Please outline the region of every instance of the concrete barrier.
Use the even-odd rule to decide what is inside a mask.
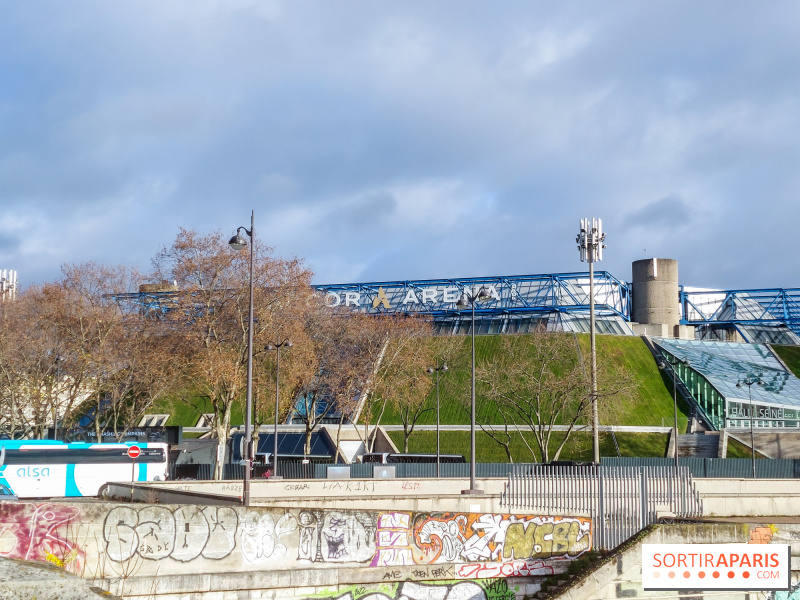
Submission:
[[[20,502],[0,504],[0,557],[23,558],[49,562],[92,581],[120,596],[174,599],[291,598],[346,594],[351,586],[375,585],[384,595],[403,594],[409,582],[426,582],[413,593],[426,593],[418,600],[441,600],[449,594],[475,593],[476,600],[509,600],[529,594],[536,581],[560,571],[592,547],[592,524],[588,518],[482,512],[424,512],[387,510],[128,504],[97,502]],[[506,579],[503,590],[495,585],[491,596],[489,580]]]
[[[715,517],[748,516],[763,518],[798,515],[800,504],[800,479],[693,479],[703,503],[703,516]]]

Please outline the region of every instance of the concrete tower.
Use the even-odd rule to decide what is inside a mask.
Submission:
[[[646,330],[641,327],[635,329],[636,333],[645,333],[649,335],[679,337],[680,309],[678,287],[678,262],[672,259],[652,258],[632,262],[632,321],[647,326]]]

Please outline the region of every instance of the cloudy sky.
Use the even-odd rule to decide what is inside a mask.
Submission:
[[[0,268],[17,269],[22,285],[56,279],[61,263],[93,260],[150,267],[150,258],[183,227],[232,233],[255,209],[257,234],[280,254],[304,257],[320,283],[584,271],[574,241],[580,218],[603,217],[608,247],[601,267],[627,281],[632,260],[653,256],[679,259],[681,284],[727,288],[800,287],[800,5],[796,2],[567,2],[436,0],[251,0],[80,0],[61,2],[14,0],[0,4]]]

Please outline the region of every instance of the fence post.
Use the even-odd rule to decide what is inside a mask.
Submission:
[[[606,518],[604,506],[604,467],[600,466],[596,466],[597,472],[596,483],[598,498],[598,519],[600,522],[600,527],[597,529],[601,531],[601,543],[605,548],[606,540]]]

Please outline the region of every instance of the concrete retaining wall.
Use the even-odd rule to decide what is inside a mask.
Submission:
[[[485,492],[480,495],[462,495],[460,491],[469,488],[469,479],[407,479],[303,480],[253,480],[251,484],[251,504],[257,506],[298,506],[326,509],[339,508],[345,509],[360,508],[371,510],[401,507],[405,511],[503,512],[508,510],[500,503],[507,484],[507,478],[487,478],[478,480],[478,487]],[[164,503],[198,501],[197,494],[206,495],[209,503],[224,503],[226,498],[237,503],[242,495],[242,481],[175,481],[171,482],[149,482],[135,487],[134,500]],[[109,498],[124,501],[131,498],[131,483],[121,482],[108,485]],[[181,501],[169,491],[187,494]]]
[[[792,585],[797,586],[800,568],[800,524],[773,524],[768,522],[757,523],[708,523],[664,524],[654,526],[631,543],[624,545],[590,573],[578,580],[568,588],[551,596],[552,600],[584,600],[590,598],[613,598],[654,597],[665,599],[692,598],[696,600],[714,599],[737,600],[786,600],[800,597],[800,589],[796,587],[793,592],[738,592],[733,590],[680,592],[645,592],[642,588],[642,544],[666,544],[699,543],[712,544],[739,543],[767,544],[771,543],[790,544],[792,548]]]
[[[294,508],[47,502],[21,502],[0,504],[0,556],[49,562],[91,580],[119,596],[178,599],[251,598],[305,598],[321,594],[338,595],[352,587],[372,586],[390,599],[403,592],[395,584],[409,581],[428,582],[426,600],[444,600],[460,582],[489,579],[514,579],[513,589],[506,587],[502,594],[525,596],[539,579],[560,571],[592,547],[592,524],[587,518],[478,512],[422,512],[382,510],[329,510],[318,508]],[[457,596],[488,600],[487,585],[458,587]],[[525,578],[525,586],[514,578]]]

